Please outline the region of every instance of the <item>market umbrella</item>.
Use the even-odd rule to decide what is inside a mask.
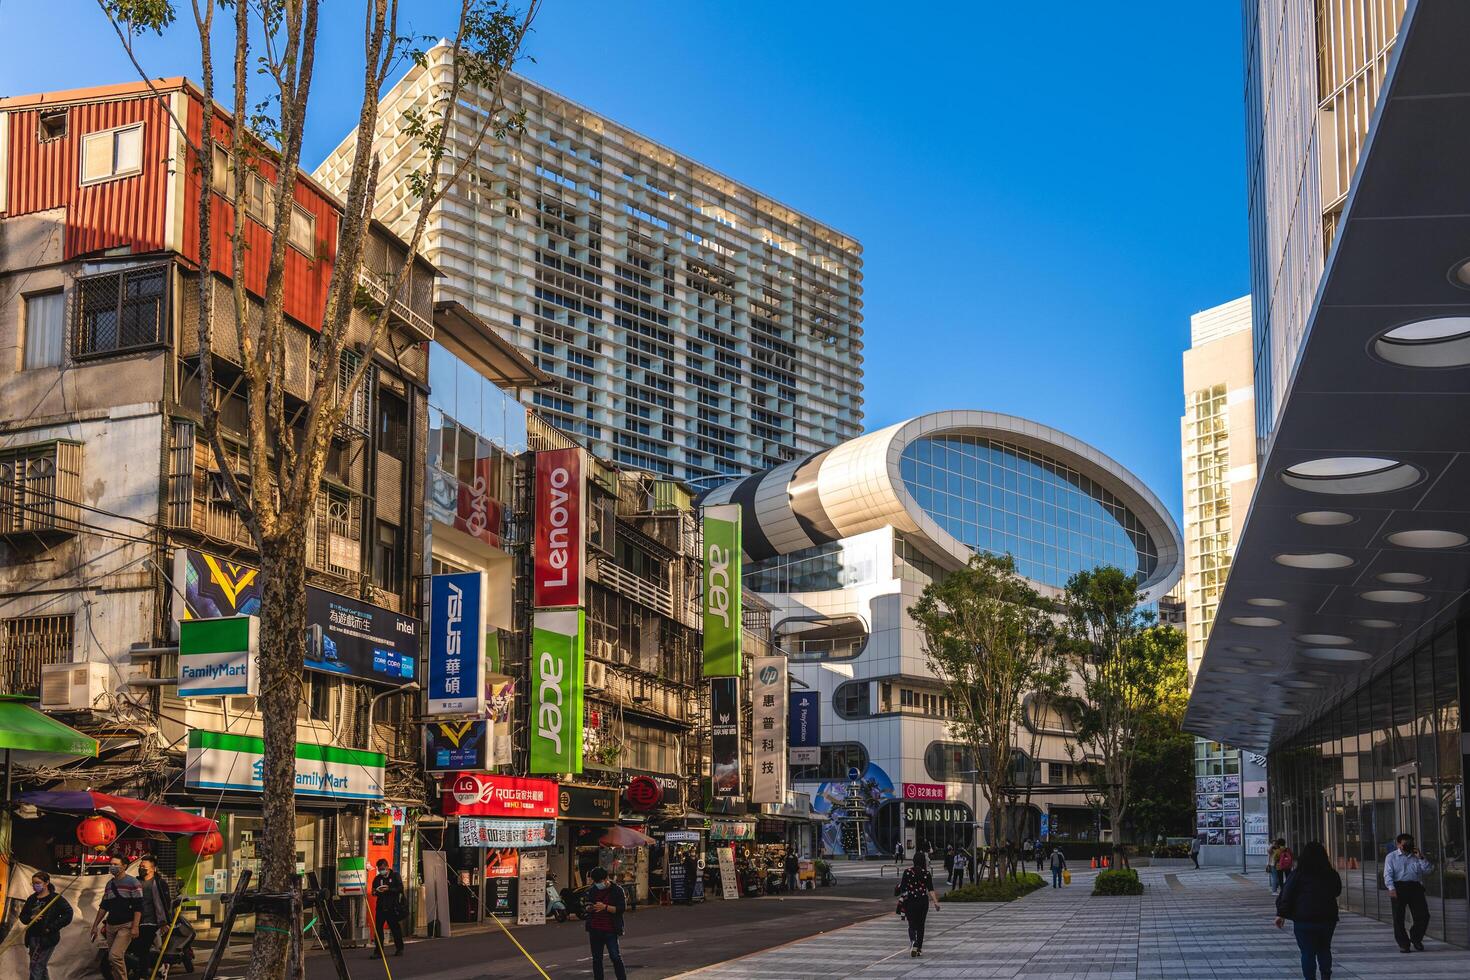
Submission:
[[[630,827],[620,826],[613,826],[599,837],[597,843],[602,846],[615,847],[632,847],[650,845],[656,843],[653,838]]]
[[[47,810],[78,812],[104,812],[113,814],[130,826],[143,830],[179,834],[196,834],[217,831],[217,821],[179,810],[165,805],[92,791],[39,791],[20,794],[18,800]]]

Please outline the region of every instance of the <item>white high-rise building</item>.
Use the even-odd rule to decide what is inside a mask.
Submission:
[[[477,152],[467,174],[434,209],[422,251],[445,275],[440,296],[463,303],[528,353],[556,382],[528,396],[544,416],[583,439],[595,454],[695,482],[750,473],[796,459],[856,436],[862,431],[862,251],[857,240],[517,75],[505,81],[503,97],[526,116],[521,134],[472,149],[473,134],[463,124],[453,131],[449,151],[456,159]],[[402,234],[410,231],[418,206],[409,179],[421,167],[423,153],[405,131],[405,116],[429,108],[432,95],[450,74],[449,48],[439,45],[384,96],[374,148],[383,162],[375,215]],[[315,173],[329,188],[345,188],[354,136],[351,132]],[[469,92],[466,101],[485,109],[486,93]]]

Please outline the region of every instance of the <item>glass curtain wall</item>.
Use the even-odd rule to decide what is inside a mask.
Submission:
[[[1467,918],[1466,843],[1463,764],[1464,728],[1461,709],[1464,678],[1470,675],[1470,630],[1463,624],[1446,628],[1406,657],[1341,701],[1269,757],[1272,837],[1285,837],[1294,850],[1311,839],[1323,841],[1344,879],[1343,904],[1348,910],[1387,920],[1392,914],[1381,876],[1382,861],[1400,832],[1414,835],[1421,850],[1434,861],[1434,871],[1425,883],[1431,911],[1430,935],[1461,946],[1470,946],[1470,922]]]

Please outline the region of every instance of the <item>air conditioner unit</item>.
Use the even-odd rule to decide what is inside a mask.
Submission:
[[[586,661],[586,688],[590,690],[601,690],[606,688],[606,665],[596,661]]]
[[[595,653],[599,658],[610,661],[616,659],[617,648],[613,642],[605,640],[597,640],[595,644]]]
[[[42,666],[40,706],[43,710],[62,711],[81,711],[96,710],[105,707],[105,697],[109,692],[111,670],[108,664],[97,662],[46,665]]]

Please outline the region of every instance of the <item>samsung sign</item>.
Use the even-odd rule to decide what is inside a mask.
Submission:
[[[432,575],[430,586],[428,693],[427,713],[431,715],[469,714],[482,716],[485,706],[484,673],[487,577],[483,571]]]

